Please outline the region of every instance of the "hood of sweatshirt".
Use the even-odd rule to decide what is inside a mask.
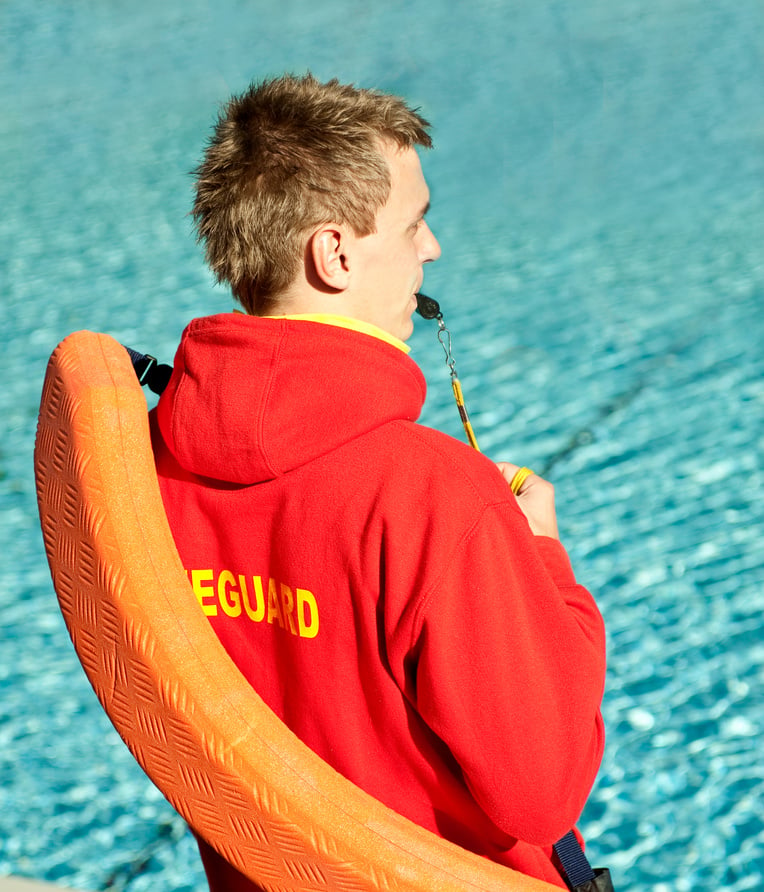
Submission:
[[[250,484],[274,478],[335,449],[349,441],[393,420],[417,420],[427,392],[421,369],[400,349],[373,335],[325,323],[297,319],[253,317],[241,314],[223,314],[193,320],[184,332],[176,354],[172,376],[156,407],[157,422],[166,445],[182,468],[196,475],[237,484]]]

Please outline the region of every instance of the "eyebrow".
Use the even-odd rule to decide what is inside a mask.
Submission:
[[[428,200],[421,210],[416,218],[414,224],[413,222],[411,226],[418,225],[419,221],[422,220],[429,211],[432,203]]]

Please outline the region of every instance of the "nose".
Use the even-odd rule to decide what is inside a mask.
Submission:
[[[437,260],[441,255],[441,250],[440,245],[426,221],[422,220],[419,233],[420,237],[419,254],[422,263],[431,262]]]

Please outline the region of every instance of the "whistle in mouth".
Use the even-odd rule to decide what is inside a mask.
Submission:
[[[416,293],[415,296],[417,303],[416,309],[420,316],[427,320],[435,319],[442,315],[438,302],[432,298],[421,293]]]

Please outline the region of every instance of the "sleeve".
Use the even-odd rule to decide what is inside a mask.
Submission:
[[[571,828],[580,815],[595,778],[604,748],[604,730],[600,710],[605,674],[605,646],[603,621],[591,595],[575,579],[567,554],[558,540],[533,536],[521,511],[513,502],[489,506],[466,535],[418,606],[411,645],[414,698],[419,714],[451,750],[474,797],[496,826],[509,835],[535,845],[550,845]]]

